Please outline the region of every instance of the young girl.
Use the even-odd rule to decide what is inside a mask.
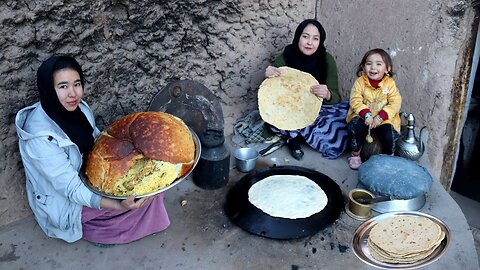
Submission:
[[[395,139],[400,131],[400,118],[399,113],[402,99],[393,79],[392,61],[388,53],[383,50],[378,48],[369,51],[365,54],[358,68],[357,74],[359,77],[352,88],[350,95],[350,108],[346,120],[348,124],[348,132],[350,137],[351,155],[348,159],[350,168],[357,170],[362,163],[360,156],[360,152],[363,145],[370,130],[376,135],[381,144],[382,153],[393,155],[395,148]]]
[[[300,144],[304,142],[327,158],[334,159],[341,155],[347,147],[348,134],[345,119],[348,108],[348,100],[342,101],[338,89],[337,67],[333,56],[328,53],[324,45],[326,37],[326,33],[322,25],[316,19],[307,19],[300,23],[297,28],[294,35],[293,42],[285,47],[284,52],[276,58],[274,66],[268,66],[265,72],[265,77],[270,78],[282,75],[281,71],[278,67],[286,66],[306,72],[312,75],[320,83],[316,85],[312,85],[310,89],[313,94],[323,99],[321,110],[316,120],[310,125],[302,129],[289,131],[285,130],[280,130],[272,126],[269,127],[278,135],[284,138],[289,146],[291,155],[297,160],[301,160],[304,154]]]

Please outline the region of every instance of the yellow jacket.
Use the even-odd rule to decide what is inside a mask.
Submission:
[[[347,123],[351,121],[354,117],[359,116],[360,111],[368,108],[372,112],[372,116],[376,116],[382,109],[387,113],[388,117],[382,124],[391,124],[397,132],[400,132],[400,128],[401,120],[399,115],[402,99],[394,80],[390,77],[386,76],[381,80],[377,89],[373,88],[370,83],[367,75],[364,73],[355,81],[350,94],[350,107],[346,119]]]

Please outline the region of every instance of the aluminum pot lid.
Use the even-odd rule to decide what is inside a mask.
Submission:
[[[338,219],[344,207],[344,199],[340,187],[329,177],[319,172],[306,168],[295,166],[277,166],[279,167],[268,168],[251,172],[243,177],[228,191],[226,200],[225,209],[226,214],[232,222],[241,228],[253,234],[268,238],[277,239],[293,239],[302,238],[316,233],[328,226]],[[315,182],[323,189],[327,196],[328,202],[323,210],[313,215],[306,218],[290,219],[286,218],[272,217],[256,207],[248,201],[248,191],[252,185],[272,175],[297,175],[304,176]]]

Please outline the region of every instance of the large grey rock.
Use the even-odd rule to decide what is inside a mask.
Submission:
[[[398,199],[410,199],[421,195],[428,192],[432,184],[433,179],[429,172],[423,167],[419,165],[415,162],[401,157],[379,154],[371,157],[364,163],[360,167],[358,171],[358,177],[360,182],[369,190],[377,194],[392,196]]]

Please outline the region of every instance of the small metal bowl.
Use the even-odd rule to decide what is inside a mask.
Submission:
[[[248,172],[252,171],[255,167],[259,155],[258,153],[255,149],[251,148],[239,148],[234,151],[234,155],[236,162],[236,166],[239,171],[244,172]]]
[[[346,213],[351,217],[358,220],[368,220],[371,216],[371,211],[373,204],[363,204],[356,201],[359,199],[370,199],[376,197],[372,193],[366,190],[356,188],[358,189],[353,189],[349,192],[348,197],[348,202],[345,208]]]

